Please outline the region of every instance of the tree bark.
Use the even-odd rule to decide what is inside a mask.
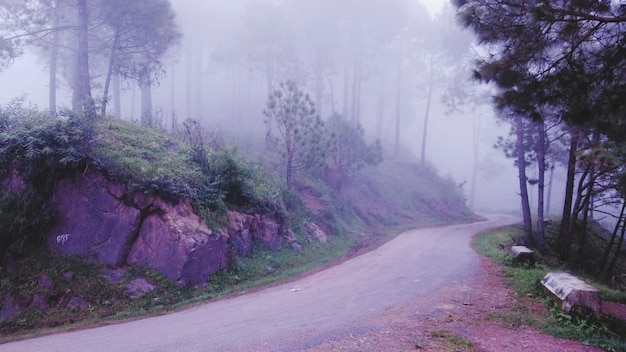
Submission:
[[[152,98],[150,75],[148,68],[144,68],[140,82],[141,100],[141,121],[142,125],[147,126],[152,126],[153,124]]]
[[[560,228],[559,235],[557,239],[557,250],[562,260],[568,259],[572,239],[571,218],[571,214],[574,190],[575,175],[577,158],[576,157],[579,136],[577,130],[573,129],[569,132],[571,137],[568,164],[568,169],[566,181],[565,195]]]
[[[624,201],[621,208],[620,213],[615,225],[609,242],[604,252],[600,263],[598,267],[598,276],[603,271],[609,256],[611,250],[614,244],[617,237],[617,234],[621,226],[624,226],[624,216],[626,209],[626,201]]]
[[[50,64],[49,87],[49,112],[51,116],[57,116],[57,92],[56,88],[57,78],[58,53],[59,45],[59,32],[55,31],[53,35],[52,46],[50,52]],[[59,5],[58,0],[53,1],[54,8],[53,11],[53,27],[58,28],[60,23],[59,18],[59,14],[58,7]]]
[[[544,201],[545,179],[545,175],[546,163],[545,159],[547,146],[547,139],[545,127],[545,124],[542,120],[536,123],[537,127],[537,131],[539,139],[537,149],[538,179],[538,190],[537,213],[537,230],[535,236],[535,245],[541,249],[544,247]]]
[[[398,65],[397,82],[396,87],[397,85],[396,104],[396,112],[395,110],[396,116],[395,126],[394,147],[394,155],[397,156],[399,155],[400,143],[400,134],[401,112],[402,85],[402,59],[400,58]]]
[[[615,253],[613,258],[607,270],[605,277],[605,281],[609,281],[616,264],[617,260],[620,255],[621,250],[624,240],[624,238],[626,230],[626,226],[622,226],[621,232],[620,234],[620,238],[617,244]]]
[[[554,164],[551,164],[550,169],[548,185],[547,198],[545,210],[545,213],[549,216],[551,213],[551,203],[552,187],[555,167]]]
[[[108,103],[108,99],[109,89],[113,72],[115,61],[115,57],[117,46],[118,46],[119,38],[118,30],[116,29],[114,36],[113,45],[112,43],[111,49],[105,82],[103,92],[101,112],[101,116],[104,117],[106,114],[106,110]]]
[[[113,77],[113,96],[114,112],[114,116],[117,118],[121,119],[122,115],[121,114],[121,85],[120,78],[119,74],[114,74]]]
[[[77,61],[75,77],[76,80],[73,93],[73,99],[72,103],[74,111],[81,113],[89,117],[93,117],[96,115],[94,102],[91,93],[91,87],[89,69],[89,44],[88,40],[89,32],[89,16],[87,0],[76,0],[77,11],[78,15],[78,40]]]
[[[421,165],[425,164],[426,148],[427,134],[431,102],[433,92],[434,84],[434,56],[431,52],[429,62],[430,73],[429,71],[429,83],[424,120],[422,135],[421,156]]]
[[[481,123],[480,116],[475,115],[472,122],[473,124],[472,138],[473,152],[472,175],[470,190],[469,205],[470,209],[475,210],[475,198],[476,184],[478,172],[479,147],[480,145],[480,135]]]
[[[520,115],[515,115],[515,122],[516,142],[517,152],[517,161],[518,173],[523,220],[523,227],[528,241],[532,242],[532,221],[527,183],[526,168],[526,163],[524,149],[524,138],[525,134],[523,121],[523,117]]]

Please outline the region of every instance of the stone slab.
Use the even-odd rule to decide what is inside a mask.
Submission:
[[[514,260],[522,262],[529,262],[534,263],[535,259],[535,255],[534,251],[524,246],[512,246],[510,250],[510,253],[514,259]]]
[[[550,295],[561,307],[567,314],[573,310],[590,311],[597,315],[601,310],[601,301],[598,290],[594,287],[586,283],[572,274],[564,272],[553,272],[546,275],[541,282],[546,290]]]

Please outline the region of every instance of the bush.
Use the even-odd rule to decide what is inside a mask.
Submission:
[[[16,100],[0,108],[0,182],[17,174],[27,186],[25,190],[14,193],[8,190],[0,190],[0,258],[4,257],[7,251],[22,253],[31,247],[40,245],[45,234],[55,222],[55,215],[48,202],[56,182],[65,176],[86,165],[87,155],[91,138],[91,121],[74,117],[64,118],[53,118],[37,111],[32,107],[24,107],[21,100]]]

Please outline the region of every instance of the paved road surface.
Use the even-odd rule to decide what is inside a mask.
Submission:
[[[359,322],[396,306],[415,301],[449,285],[470,284],[473,277],[480,274],[479,258],[469,247],[471,235],[486,229],[518,222],[517,218],[504,215],[487,215],[488,220],[465,225],[456,225],[408,231],[373,251],[347,261],[342,264],[289,283],[248,294],[213,302],[176,313],[136,321],[44,337],[0,345],[0,351],[31,352],[114,351],[118,352],[143,351],[238,351],[247,350],[292,351],[306,348],[353,329],[363,328]]]

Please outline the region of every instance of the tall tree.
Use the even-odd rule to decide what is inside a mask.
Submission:
[[[175,15],[168,0],[108,0],[103,2],[102,16],[110,31],[109,37],[105,39],[109,48],[109,55],[103,94],[102,115],[106,114],[106,109],[111,78],[115,74],[135,80],[141,88],[142,96],[142,122],[148,124],[152,116],[151,87],[165,74],[163,60],[168,50],[179,42],[181,34],[175,21]]]
[[[526,114],[528,119],[542,118],[535,113],[545,106],[549,106],[558,111],[558,117],[570,125],[571,135],[570,154],[561,228],[558,241],[558,250],[563,258],[568,258],[572,237],[572,219],[575,173],[577,165],[577,152],[582,136],[580,131],[587,131],[594,126],[608,132],[621,117],[609,122],[606,116],[618,116],[613,113],[624,106],[624,102],[615,100],[615,92],[621,91],[626,82],[625,32],[626,20],[624,8],[613,2],[603,1],[549,1],[471,0],[457,2],[459,17],[464,24],[472,28],[489,53],[477,65],[478,77],[496,82],[500,89],[497,100],[499,105],[509,107]]]
[[[326,142],[324,141],[323,124],[316,112],[314,102],[297,85],[294,81],[281,82],[268,99],[267,107],[263,112],[266,117],[267,133],[267,139],[270,145],[274,146],[283,159],[285,172],[285,180],[288,186],[292,185],[295,171],[321,165],[324,161],[326,150]]]

